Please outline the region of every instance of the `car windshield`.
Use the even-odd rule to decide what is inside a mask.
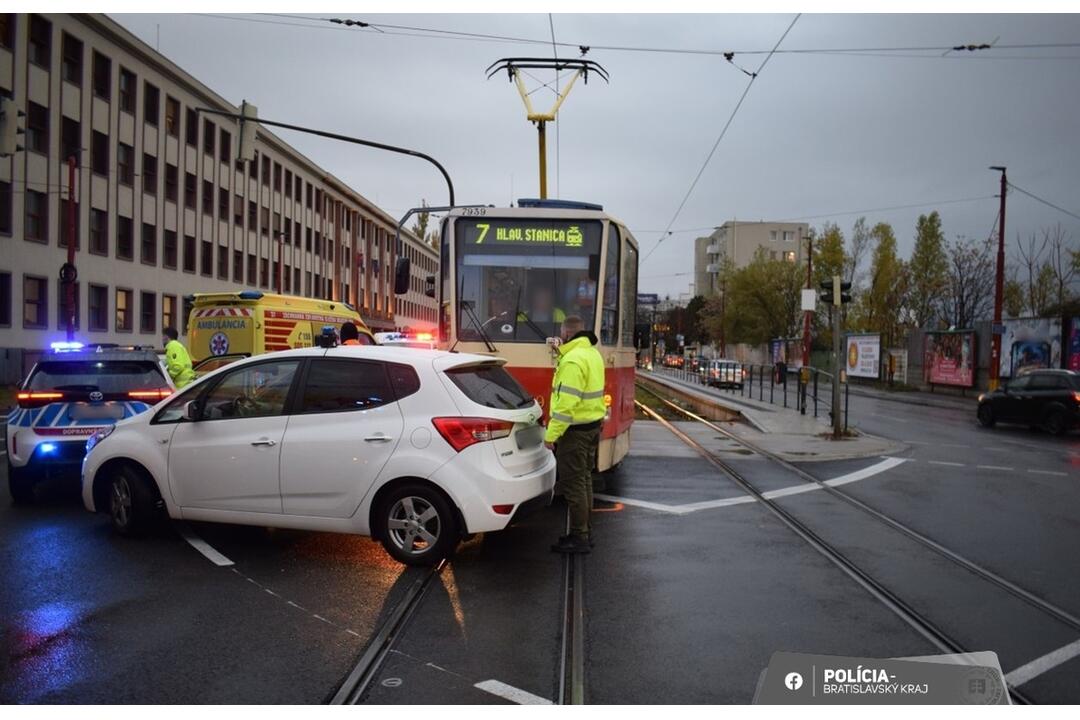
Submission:
[[[572,315],[580,316],[588,327],[592,327],[595,310],[602,228],[600,221],[511,219],[470,217],[459,219],[456,226],[458,274],[458,317],[459,337],[463,340],[480,340],[485,335],[495,342],[543,342],[548,337],[557,336],[563,318]]]
[[[454,368],[446,371],[447,376],[468,398],[484,406],[499,409],[519,409],[530,405],[535,401],[527,392],[503,367],[491,364]]]
[[[98,391],[108,394],[115,393],[126,393],[132,390],[166,389],[168,385],[157,364],[151,361],[123,360],[78,360],[74,361],[46,361],[38,364],[27,385],[27,390],[47,390]]]

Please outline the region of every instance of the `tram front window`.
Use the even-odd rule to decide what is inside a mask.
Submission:
[[[483,335],[494,342],[543,342],[545,338],[558,335],[562,320],[569,315],[579,315],[588,327],[593,327],[599,271],[602,224],[598,221],[507,219],[471,217],[459,219],[455,228],[457,241],[458,320],[459,336],[463,341],[481,340]]]

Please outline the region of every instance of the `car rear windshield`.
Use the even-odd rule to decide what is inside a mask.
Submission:
[[[107,361],[80,360],[76,361],[48,361],[39,363],[30,379],[26,390],[46,390],[99,391],[105,393],[126,393],[132,390],[157,389],[167,388],[168,385],[157,364],[151,361],[119,360]]]
[[[447,376],[469,399],[484,406],[497,409],[514,409],[527,407],[535,401],[518,382],[501,366],[489,364],[454,368],[446,371]]]

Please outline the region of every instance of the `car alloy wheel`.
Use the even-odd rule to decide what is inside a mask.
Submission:
[[[122,473],[113,479],[110,503],[111,514],[115,524],[119,528],[126,528],[130,525],[132,510],[132,494],[130,485],[127,478]]]
[[[387,529],[390,540],[398,548],[410,555],[419,556],[428,552],[437,544],[442,528],[442,523],[437,509],[424,498],[410,495],[398,499],[390,508],[387,523]]]

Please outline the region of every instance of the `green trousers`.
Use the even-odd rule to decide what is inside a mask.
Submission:
[[[570,535],[587,535],[591,527],[590,518],[593,502],[592,472],[597,453],[601,430],[600,426],[587,430],[567,430],[556,444],[556,457],[559,489],[566,500],[569,509],[570,525]]]

